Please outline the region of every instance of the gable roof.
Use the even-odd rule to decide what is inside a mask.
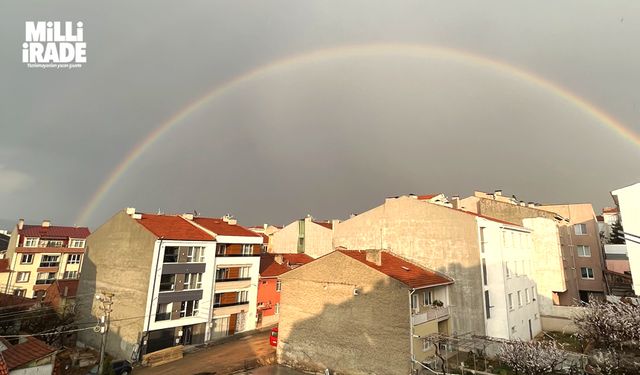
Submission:
[[[163,215],[141,214],[141,219],[133,219],[157,237],[169,240],[182,240],[205,241],[210,241],[215,238],[203,230],[198,228],[190,223],[185,219],[179,216],[173,215]]]
[[[314,260],[315,259],[306,254],[302,253],[285,253],[281,254],[273,254],[276,255],[281,255],[284,261],[294,265],[299,265],[308,263]]]
[[[261,254],[260,261],[260,269],[259,271],[260,277],[267,278],[272,277],[276,277],[290,270],[284,265],[280,264],[275,261],[275,254]]]
[[[324,227],[328,229],[332,229],[333,227],[333,223],[331,222],[311,221],[316,224]]]
[[[14,345],[3,339],[2,340],[7,349],[1,352],[0,352],[9,370],[16,368],[47,356],[53,354],[56,350],[45,343],[44,342],[32,337],[25,337],[23,340],[21,337],[21,343]]]
[[[366,260],[367,251],[338,249],[337,251],[354,259],[386,275],[395,279],[412,288],[422,288],[432,286],[452,284],[453,280],[446,276],[431,270],[426,269],[398,257],[386,251],[380,251],[381,261],[381,265]]]
[[[55,226],[44,227],[41,225],[24,225],[23,228],[18,230],[18,234],[25,237],[35,237],[56,239],[73,238],[85,238],[89,236],[91,231],[86,227]]]
[[[262,237],[261,235],[249,229],[237,224],[232,225],[226,222],[220,218],[210,218],[199,217],[192,219],[195,223],[211,231],[217,235],[228,236],[260,237]]]
[[[417,199],[422,200],[428,200],[433,198],[441,194],[428,194],[426,195],[421,195],[417,196]]]

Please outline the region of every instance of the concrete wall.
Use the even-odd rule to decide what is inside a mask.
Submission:
[[[314,223],[310,217],[304,219],[304,244],[301,252],[303,252],[312,257],[316,258],[329,253],[333,250],[332,244],[333,230],[318,224]],[[269,251],[276,253],[298,253],[298,248],[299,235],[300,233],[299,228],[301,221],[297,220],[271,235]]]
[[[341,374],[407,374],[410,370],[410,354],[409,333],[410,315],[408,289],[401,283],[339,252],[335,252],[315,261],[282,275],[282,306],[280,316],[277,356],[279,362],[312,371],[322,371],[326,368]],[[359,295],[354,296],[353,289],[358,287]]]
[[[269,251],[276,253],[297,253],[298,240],[299,230],[299,222],[300,221],[296,220],[271,235],[269,246]]]
[[[107,352],[118,359],[130,359],[134,346],[138,344],[147,312],[145,306],[147,301],[152,259],[156,238],[124,212],[120,211],[87,238],[87,247],[81,275],[78,293],[78,321],[96,321],[101,314],[98,308],[101,304],[93,295],[102,291],[107,291],[115,294],[113,307],[111,328],[108,337]],[[95,348],[100,347],[100,334],[90,330],[79,332],[79,341]],[[123,321],[116,321],[127,318]]]
[[[620,209],[621,221],[625,232],[640,236],[640,182],[636,184],[616,190],[611,193],[616,198]],[[640,292],[640,244],[637,237],[630,237],[630,239],[635,239],[636,241],[626,241],[631,273],[636,276],[633,279],[633,287],[637,296]]]
[[[577,328],[573,323],[573,318],[575,315],[580,313],[583,308],[575,306],[559,306],[545,305],[540,307],[541,311],[542,330],[546,331],[572,333],[577,332]]]
[[[481,277],[478,239],[475,216],[460,211],[408,197],[386,199],[384,204],[338,224],[334,229],[334,247],[342,246],[348,249],[387,249],[423,267],[439,271],[453,278],[455,282],[450,291],[450,302],[452,330],[458,333],[471,332],[481,335],[485,334]]]

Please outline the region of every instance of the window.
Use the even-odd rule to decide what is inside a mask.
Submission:
[[[194,300],[190,301],[181,301],[180,317],[189,317],[198,315],[199,300]]]
[[[22,254],[21,259],[21,264],[32,264],[33,262],[33,254]]]
[[[226,244],[217,244],[216,249],[216,254],[219,255],[224,255],[226,254],[226,250],[227,248]]]
[[[533,302],[534,301],[536,300],[536,295],[534,287],[531,287],[531,293]]]
[[[189,247],[187,250],[187,262],[192,263],[203,263],[204,261],[204,247]]]
[[[276,291],[279,292],[281,291],[281,280],[277,280],[276,285]]]
[[[488,280],[487,269],[486,260],[484,257],[482,260],[482,266],[483,282],[485,286],[488,285]]]
[[[587,233],[587,229],[586,224],[575,224],[574,226],[574,230],[576,235],[586,235]]]
[[[178,262],[179,247],[178,249],[178,247],[170,246],[172,247],[167,246],[164,250],[164,255],[163,262],[166,263],[174,263]]]
[[[423,301],[425,306],[431,305],[433,301],[433,298],[432,291],[424,291],[423,296],[424,301]]]
[[[489,319],[491,318],[490,308],[491,308],[489,295],[489,291],[488,290],[484,292],[485,300],[485,306],[486,318]]]
[[[239,291],[237,295],[237,302],[248,302],[248,291]]]
[[[509,310],[514,310],[513,296],[512,293],[509,293],[508,296],[508,306]]]
[[[486,242],[485,237],[485,232],[486,228],[484,227],[480,227],[480,242],[481,252],[484,253],[485,251],[485,246]]]
[[[279,314],[280,305],[281,304],[277,303],[275,305],[275,314]]]
[[[161,276],[160,285],[160,289],[159,289],[161,292],[166,291],[172,291],[174,290],[175,282],[175,274],[166,274],[168,275],[163,275]]]
[[[509,278],[511,277],[511,270],[509,266],[509,262],[507,262],[509,261],[505,262],[506,268],[506,277]]]
[[[412,309],[417,310],[418,308],[418,296],[415,292],[412,296],[411,305]]]
[[[218,268],[216,272],[216,280],[224,280],[230,278],[228,277],[229,273],[229,268]]]
[[[17,288],[13,290],[13,295],[23,297],[27,296],[26,295],[26,289],[21,289]]]
[[[77,279],[78,277],[78,271],[65,271],[63,277],[65,279]]]
[[[253,253],[253,246],[250,244],[244,244],[242,250],[242,254],[245,255],[252,255]]]
[[[576,248],[578,257],[591,257],[591,251],[589,246],[581,245],[577,245]]]
[[[40,247],[55,247],[53,248],[63,247],[63,241],[61,240],[41,240],[39,246]]]
[[[202,274],[200,273],[191,273],[189,274],[185,274],[184,276],[184,280],[183,289],[187,290],[194,289],[201,289],[202,287]]]
[[[41,267],[58,267],[59,263],[59,256],[55,255],[43,255],[41,259],[40,266]]]
[[[155,320],[156,321],[170,320],[171,318],[171,304],[158,304]]]
[[[28,282],[30,277],[30,272],[18,272],[16,282]]]
[[[70,254],[68,257],[67,263],[70,264],[80,264],[81,254]]]
[[[525,296],[526,304],[529,304],[531,302],[530,298],[530,294],[529,289],[525,289]]]
[[[518,291],[517,293],[518,303],[518,307],[522,307],[523,305],[522,295],[521,291]]]
[[[38,245],[38,238],[28,237],[24,239],[24,247],[37,247]]]
[[[38,273],[37,275],[36,284],[40,285],[43,284],[51,284],[55,281],[55,277],[56,273],[54,272],[44,272],[42,273]]]
[[[427,351],[431,349],[433,345],[431,341],[428,339],[423,339],[423,351]]]
[[[222,294],[220,293],[216,293],[214,299],[214,306],[220,306],[222,302]]]
[[[244,279],[246,279],[250,278],[250,267],[241,267],[239,270],[239,278]]]
[[[518,277],[519,273],[518,261],[514,261],[514,273],[516,277],[517,275]]]
[[[594,279],[594,276],[593,269],[588,267],[581,267],[581,275],[583,279]]]
[[[72,248],[83,248],[85,245],[85,240],[83,239],[72,239],[70,242],[69,247]]]

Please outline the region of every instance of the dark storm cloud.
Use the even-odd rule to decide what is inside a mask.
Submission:
[[[192,2],[156,2],[150,3],[16,2],[0,4],[0,60],[3,84],[0,89],[0,197],[4,203],[0,218],[48,218],[70,224],[93,193],[132,147],[170,116],[217,85],[252,68],[289,55],[339,45],[380,42],[425,43],[469,51],[523,67],[565,87],[591,101],[638,131],[638,52],[635,46],[640,30],[640,10],[631,2],[536,3],[516,7],[509,2],[446,4],[439,2]],[[287,222],[308,213],[321,217],[340,217],[377,205],[385,195],[442,191],[462,194],[499,187],[524,199],[544,202],[591,201],[597,206],[609,204],[608,191],[639,179],[638,148],[570,105],[527,84],[478,67],[432,61],[404,61],[386,57],[342,60],[316,66],[304,66],[248,83],[207,107],[167,134],[130,169],[103,200],[89,223],[94,226],[127,204],[148,210],[182,211],[196,209],[216,216],[231,211],[244,223]],[[24,20],[77,20],[84,20],[88,62],[81,70],[65,71],[28,70],[20,61],[20,46],[24,38]]]

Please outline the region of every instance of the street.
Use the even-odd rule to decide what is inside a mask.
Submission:
[[[207,348],[191,354],[186,354],[183,359],[163,365],[151,368],[142,368],[133,370],[135,374],[163,375],[186,374],[184,375],[203,374],[213,374],[220,375],[229,373],[243,368],[245,361],[251,363],[261,357],[267,356],[275,352],[275,349],[269,345],[269,339],[270,331],[266,331],[250,336],[244,337],[238,340],[222,344]]]

